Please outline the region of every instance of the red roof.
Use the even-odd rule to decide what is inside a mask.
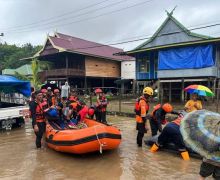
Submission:
[[[112,47],[110,46],[97,43],[71,36],[59,33],[56,33],[54,37],[49,37],[53,44],[58,47],[61,48],[65,49],[66,51],[70,51],[76,53],[92,56],[95,56],[110,59],[121,61],[126,60],[134,60],[134,58],[129,56],[116,56],[112,54],[123,52],[123,50],[118,48]]]

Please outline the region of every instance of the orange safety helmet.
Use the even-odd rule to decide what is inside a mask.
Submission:
[[[98,93],[102,93],[103,91],[99,88],[98,87],[95,91],[96,95]]]
[[[77,102],[73,102],[72,104],[71,102],[71,105],[75,111],[77,109],[78,103]]]
[[[162,108],[165,112],[169,113],[173,111],[173,108],[171,104],[167,103],[165,103],[162,107]]]
[[[54,93],[59,93],[60,92],[59,89],[54,89]]]

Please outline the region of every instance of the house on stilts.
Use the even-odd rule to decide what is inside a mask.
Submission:
[[[83,89],[98,87],[103,87],[110,88],[116,86],[115,81],[121,79],[121,62],[125,61],[127,62],[134,61],[134,57],[124,56],[114,56],[113,54],[117,52],[123,52],[123,50],[121,49],[90,41],[75,37],[61,33],[56,32],[53,36],[48,36],[42,49],[34,55],[35,56],[30,58],[36,58],[41,61],[48,61],[52,63],[52,68],[48,70],[41,71],[40,75],[42,82],[46,82],[55,81],[60,86],[66,82],[64,81],[68,81],[72,88],[85,88]]]
[[[151,85],[157,86],[161,101],[184,101],[186,95],[183,90],[183,88],[191,84],[200,84],[208,86],[215,91],[216,87],[220,85],[220,38],[215,38],[194,33],[182,25],[178,20],[173,17],[173,10],[171,13],[167,12],[167,17],[166,19],[152,37],[147,41],[143,43],[133,50],[126,52],[127,55],[132,56],[136,58],[136,81],[137,89],[141,90],[144,86]]]

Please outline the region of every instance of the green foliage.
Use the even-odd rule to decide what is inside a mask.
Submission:
[[[6,43],[2,44],[0,44],[0,73],[1,73],[3,69],[9,68],[14,69],[19,67],[23,65],[28,63],[28,61],[22,60],[19,61],[19,59],[30,57],[32,56],[42,48],[41,46],[34,46],[29,43],[25,44],[20,47],[15,45],[9,45]]]
[[[34,86],[36,90],[40,89],[40,85],[41,85],[40,79],[38,75],[38,73],[40,69],[40,61],[39,61],[35,59],[33,60],[32,61],[31,67],[32,69],[33,75],[31,81],[32,85]]]
[[[38,72],[39,74],[40,70],[43,70],[50,69],[51,65],[51,63],[46,61],[40,61],[36,59],[33,59],[31,62],[31,67],[33,75],[30,77],[28,77],[17,72],[15,72],[15,75],[18,79],[27,81],[31,81],[32,87],[33,85],[35,89],[38,90],[40,89],[42,82],[41,84],[40,78]]]
[[[21,80],[27,81],[31,81],[31,78],[26,76],[26,75],[21,74],[15,71],[15,75],[14,76]]]

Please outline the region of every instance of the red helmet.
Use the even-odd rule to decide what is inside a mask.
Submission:
[[[42,94],[43,93],[47,93],[47,89],[41,89]]]
[[[88,113],[89,116],[93,116],[95,112],[96,111],[92,108],[89,108]]]
[[[167,103],[165,103],[162,107],[162,108],[165,112],[169,113],[173,111],[173,108],[171,104]]]
[[[103,91],[99,88],[98,87],[95,91],[95,93],[102,93]]]
[[[60,92],[59,89],[54,89],[54,93],[59,93]]]

